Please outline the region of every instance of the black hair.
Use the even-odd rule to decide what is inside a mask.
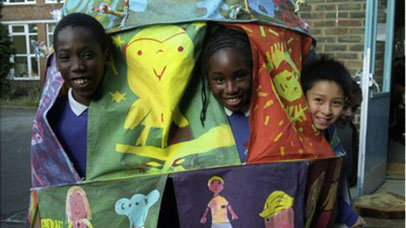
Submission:
[[[352,99],[357,95],[361,95],[360,96],[362,100],[362,91],[360,87],[356,81],[352,80],[351,81],[351,86],[349,92],[349,98]]]
[[[200,59],[200,63],[202,84],[202,108],[200,116],[201,123],[204,127],[205,115],[208,104],[208,97],[206,91],[206,86],[209,67],[209,61],[211,56],[216,52],[221,49],[228,48],[235,48],[242,52],[248,62],[250,68],[252,68],[252,56],[251,51],[250,42],[246,33],[240,30],[233,28],[226,27],[217,25],[213,26],[212,31],[209,35],[204,48]]]
[[[346,68],[343,64],[333,59],[326,56],[321,56],[313,61],[305,64],[302,71],[301,80],[303,91],[305,93],[313,87],[316,82],[323,80],[334,82],[338,84],[344,93],[344,97],[348,96],[352,87],[353,87],[352,82],[353,81],[350,74]]]
[[[74,27],[82,27],[88,29],[92,35],[99,44],[103,52],[104,51],[111,48],[112,43],[111,36],[107,35],[103,27],[96,19],[89,15],[81,13],[73,13],[63,17],[59,22],[55,28],[54,33],[53,45],[56,52],[57,48],[57,40],[59,32],[65,28],[69,26]]]

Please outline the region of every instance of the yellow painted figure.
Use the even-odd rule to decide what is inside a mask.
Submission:
[[[294,200],[295,199],[282,191],[273,191],[267,198],[264,206],[264,210],[260,214],[261,217],[264,218],[265,224],[265,228],[271,228],[275,227],[280,228],[294,228],[294,212],[292,208]]]
[[[228,201],[223,197],[219,195],[224,189],[224,180],[218,176],[214,176],[209,179],[208,184],[209,190],[214,193],[213,197],[209,202],[205,211],[200,221],[202,224],[206,223],[208,211],[211,210],[212,219],[212,223],[211,228],[233,228],[228,218],[228,213],[229,211],[232,217],[232,220],[238,219],[238,215],[234,211]]]
[[[188,121],[179,110],[178,103],[188,83],[194,64],[194,46],[193,42],[187,34],[185,30],[180,27],[172,25],[165,26],[153,26],[142,30],[134,36],[124,48],[124,52],[128,68],[127,74],[129,87],[138,98],[132,105],[127,115],[124,125],[124,129],[132,129],[141,124],[145,127],[136,142],[137,146],[145,146],[148,138],[149,132],[151,128],[157,128],[162,129],[161,149],[166,147],[169,130],[172,120],[179,127],[185,127],[189,125]],[[194,27],[197,31],[203,24],[197,22]]]

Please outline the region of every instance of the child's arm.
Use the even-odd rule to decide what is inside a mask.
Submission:
[[[230,204],[227,206],[227,208],[230,213],[232,217],[232,220],[238,219],[238,215],[235,213]]]
[[[338,191],[337,208],[338,213],[337,214],[337,218],[336,220],[341,223],[343,223],[349,227],[357,227],[357,226],[365,224],[365,222],[357,213],[351,205],[351,200],[350,198],[348,185],[345,173],[345,171],[341,174],[340,180],[341,178],[340,183]]]
[[[206,216],[207,218],[207,214],[209,210],[209,208],[207,207],[200,221],[200,223],[205,224],[205,223],[207,219]]]

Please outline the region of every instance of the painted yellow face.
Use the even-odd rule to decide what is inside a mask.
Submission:
[[[302,89],[300,85],[298,77],[296,76],[294,72],[292,72],[285,70],[274,77],[275,86],[278,93],[280,95],[284,98],[290,102],[294,101],[302,97],[303,94]]]
[[[187,82],[181,79],[192,70],[194,61],[193,54],[193,42],[182,28],[175,26],[167,26],[164,30],[160,27],[153,27],[145,29],[135,35],[127,45],[126,54],[126,59],[128,66],[128,82],[132,91],[139,96],[143,94],[148,95],[154,94],[154,97],[158,96],[168,102],[173,103],[170,101],[179,99],[170,99],[179,96]],[[168,86],[175,82],[177,86]]]
[[[162,128],[161,148],[167,146],[167,139],[171,122],[174,121],[177,126],[184,127],[188,125],[188,121],[181,113],[179,109],[178,104],[189,81],[194,65],[194,43],[183,28],[172,25],[146,27],[135,35],[124,48],[124,52],[128,68],[127,75],[129,87],[138,98],[131,107],[125,121],[124,129],[132,129],[140,124],[146,126],[137,140],[137,145],[146,145],[150,128]],[[195,27],[197,31],[203,24],[196,23]]]

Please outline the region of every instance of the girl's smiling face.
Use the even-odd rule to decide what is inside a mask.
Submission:
[[[214,96],[219,103],[231,111],[238,111],[245,112],[249,109],[251,95],[252,79],[251,67],[248,61],[241,51],[235,48],[222,48],[212,54],[209,60],[208,75],[208,80],[209,86]]]
[[[56,39],[56,65],[64,80],[72,90],[74,98],[79,102],[85,105],[89,105],[91,100],[99,85],[104,75],[104,68],[109,56],[107,51],[103,51],[96,37],[92,34],[90,30],[83,27],[76,26],[78,27],[67,26],[61,30],[55,38]]]
[[[318,130],[325,130],[339,118],[342,112],[344,104],[344,95],[343,91],[340,86],[336,83],[331,81],[324,80],[320,80],[315,82],[311,89],[306,92],[306,97],[309,107],[314,124]]]

